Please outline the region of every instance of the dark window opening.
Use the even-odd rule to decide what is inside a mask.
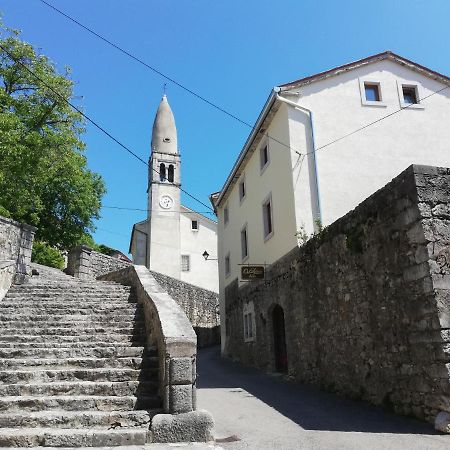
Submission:
[[[260,157],[261,169],[265,167],[268,162],[269,158],[268,151],[268,146],[266,145],[260,149]]]
[[[374,101],[379,102],[380,100],[380,96],[379,85],[376,84],[364,83],[366,101]]]
[[[272,232],[273,230],[272,217],[271,205],[271,201],[269,199],[263,206],[263,217],[264,233],[264,237],[265,237],[269,236]]]
[[[196,220],[192,220],[191,223],[191,229],[197,231],[198,229],[198,221]]]
[[[169,182],[173,182],[174,180],[174,167],[171,163],[168,168],[168,180]]]
[[[164,182],[165,180],[166,182],[166,171],[165,164],[163,163],[160,164],[160,169],[159,173],[160,177],[160,181]]]
[[[417,104],[418,102],[415,87],[410,87],[404,86],[402,87],[404,103],[407,104]]]

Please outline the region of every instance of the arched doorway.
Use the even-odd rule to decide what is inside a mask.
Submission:
[[[284,312],[282,307],[278,305],[273,308],[272,314],[273,326],[274,346],[275,366],[276,372],[287,373],[288,369],[288,365],[286,345]]]

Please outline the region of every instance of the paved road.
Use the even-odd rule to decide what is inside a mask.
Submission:
[[[277,449],[283,450],[298,449],[341,449],[345,450],[376,449],[388,450],[392,449],[411,450],[445,449],[450,450],[450,435],[442,435],[434,431],[431,425],[395,415],[364,403],[343,399],[337,396],[319,391],[310,386],[296,384],[283,381],[280,377],[267,375],[220,358],[219,348],[200,349],[198,356],[198,407],[212,412],[216,422],[215,432],[216,444],[210,448],[229,450],[246,449],[264,450]]]

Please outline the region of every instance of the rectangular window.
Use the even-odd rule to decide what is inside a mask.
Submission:
[[[198,231],[199,227],[198,221],[196,220],[192,220],[191,223],[191,229],[194,231]]]
[[[248,240],[247,229],[247,225],[245,225],[245,226],[241,231],[241,250],[242,260],[246,259],[248,256]]]
[[[366,101],[370,101],[379,102],[381,101],[380,90],[380,88],[378,84],[365,82],[364,85],[365,95]]]
[[[262,207],[263,211],[263,218],[264,234],[264,238],[267,239],[272,236],[273,230],[273,224],[272,207],[272,203],[271,196],[269,196],[269,198],[264,202]]]
[[[248,314],[244,314],[244,339],[248,339]]]
[[[227,225],[229,221],[229,211],[228,206],[229,205],[225,206],[224,211],[224,224]]]
[[[269,151],[267,143],[261,147],[260,150],[260,167],[262,171],[265,168],[269,161]]]
[[[228,253],[225,258],[225,275],[228,276],[229,276],[231,272],[230,259],[230,254]]]
[[[190,255],[181,255],[181,270],[184,272],[190,271]]]
[[[245,197],[246,193],[245,178],[243,178],[240,183],[239,186],[239,196],[241,202]]]
[[[411,104],[418,104],[417,92],[416,87],[412,86],[402,86],[403,101],[406,105]]]
[[[253,320],[252,313],[247,313],[245,314],[244,315],[244,340],[248,340],[253,338]]]

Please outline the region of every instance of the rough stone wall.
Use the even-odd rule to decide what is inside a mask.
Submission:
[[[22,224],[11,219],[0,216],[0,300],[12,284],[14,278],[17,283],[23,282],[30,272],[31,254],[34,237],[36,228],[25,224]]]
[[[198,343],[198,347],[203,347],[220,344],[220,329],[219,304],[218,294],[156,272],[151,271],[151,273],[156,280],[182,308],[185,312],[191,323],[197,335]]]
[[[81,245],[71,249],[68,255],[68,263],[66,271],[69,274],[82,279],[94,279],[101,275],[119,270],[130,266],[133,264],[95,251],[94,251],[88,246]]]
[[[225,295],[226,325],[226,356],[269,371],[275,369],[272,309],[277,304],[284,309],[288,368],[289,375],[298,381],[312,383],[331,391],[391,407],[397,412],[432,421],[439,411],[450,411],[450,169],[419,166],[411,166],[390,183],[300,248],[295,248],[268,269],[265,281],[238,286],[237,281],[228,286]],[[256,339],[243,342],[243,310],[254,306]]]

